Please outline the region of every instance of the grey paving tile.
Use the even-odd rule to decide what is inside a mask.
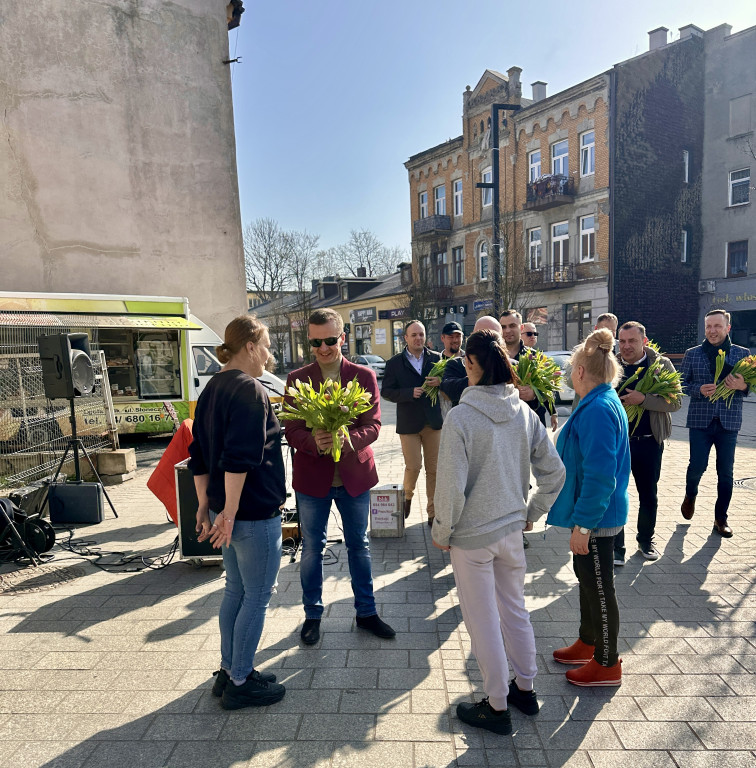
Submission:
[[[0,724],[0,741],[66,741],[71,740],[82,743],[85,739],[126,741],[140,739],[150,724],[152,718],[142,718],[135,720],[129,716],[106,714],[59,714],[42,718],[37,715],[20,715],[10,716]]]
[[[735,722],[747,721],[752,722],[756,721],[756,696],[742,697],[721,697],[711,696],[707,698],[708,703],[712,706],[724,721]]]
[[[733,696],[734,692],[724,681],[720,676],[712,674],[692,675],[670,674],[653,675],[655,681],[666,696]]]
[[[586,751],[554,750],[549,750],[546,752],[547,764],[550,768],[594,768],[590,760]]]
[[[255,754],[255,742],[246,741],[207,740],[203,741],[181,742],[176,744],[170,756],[160,768],[206,768],[210,766],[246,766]]]
[[[739,723],[727,722],[691,722],[690,726],[708,749],[727,750],[756,750],[756,728],[752,722]]]
[[[220,736],[220,741],[250,741],[281,742],[287,735],[293,741],[302,718],[300,714],[276,714],[270,706],[265,708],[252,708],[234,711],[229,714]]]
[[[704,697],[691,697],[678,696],[674,697],[637,697],[636,701],[646,718],[650,721],[682,721],[718,719],[716,714]]]
[[[284,668],[313,668],[317,670],[325,668],[342,668],[346,666],[347,656],[347,650],[335,650],[305,649],[299,648],[287,653],[283,664]]]
[[[340,707],[338,711],[346,713],[363,714],[394,713],[410,712],[410,693],[406,691],[400,691],[384,689],[374,690],[361,690],[347,689],[342,692]]]
[[[622,749],[622,745],[612,730],[611,725],[607,722],[577,722],[571,721],[560,724],[535,720],[535,727],[546,749],[582,749],[586,750],[597,749]],[[637,723],[630,722],[626,724],[637,728]]]
[[[748,675],[730,674],[728,675],[722,675],[722,678],[731,689],[739,696],[756,696],[756,675]]]
[[[572,720],[579,721],[610,720],[641,721],[646,719],[633,698],[615,696],[606,700],[590,694],[588,695],[579,695],[569,704],[569,715]]]
[[[406,669],[409,665],[409,651],[405,650],[349,650],[348,654],[347,667],[375,667],[380,669],[399,668]]]
[[[451,732],[449,724],[449,716],[445,714],[379,714],[377,718],[375,732],[376,741],[448,741]]]
[[[332,760],[332,768],[400,768],[413,765],[413,743],[390,744],[382,742],[362,742],[360,743],[350,743],[338,747],[333,751]]]
[[[371,714],[352,714],[318,715],[307,714],[303,716],[297,739],[304,741],[337,741],[347,737],[352,742],[364,740],[368,741],[374,739],[375,723],[375,716]],[[395,717],[406,717],[406,715],[398,715]]]
[[[454,764],[454,751],[450,743],[428,742],[414,742],[414,762],[415,768],[451,768]],[[391,745],[397,748],[401,748],[401,744],[395,742]]]
[[[327,742],[305,742],[259,741],[256,746],[254,754],[245,768],[304,768],[329,768],[330,762],[331,745]]]
[[[639,751],[600,751],[590,750],[589,755],[594,768],[678,768],[677,764],[670,756],[668,752],[659,750]]]
[[[339,711],[339,703],[342,693],[337,689],[308,690],[290,689],[281,701],[276,703],[271,711],[277,713],[335,713]]]
[[[87,741],[80,743],[73,741],[25,741],[12,745],[16,748],[6,750],[7,741],[3,743],[2,765],[6,768],[31,768],[35,766],[44,766],[48,768],[81,768],[97,746],[95,742]]]
[[[368,689],[376,687],[378,676],[378,670],[365,668],[343,669],[314,669],[311,686],[315,690],[326,688],[345,688]]]
[[[625,749],[632,750],[669,750],[673,749],[692,750],[704,749],[703,744],[690,727],[686,723],[676,722],[657,722],[644,724],[643,728],[639,728],[637,723],[623,722],[615,722],[613,726]]]
[[[444,674],[441,670],[419,669],[381,669],[378,674],[378,687],[383,688],[404,690],[429,688],[444,689]]]
[[[67,696],[67,692],[43,690],[33,690],[29,691],[0,691],[0,714],[29,714],[33,713],[46,714],[50,712],[59,711],[58,707],[61,701]]]
[[[753,768],[756,758],[750,751],[731,751],[689,752],[675,750],[670,753],[680,768],[721,768],[725,766],[729,768]]]
[[[216,714],[156,714],[152,721],[143,738],[147,740],[162,740],[179,741],[206,740],[218,737],[227,720],[227,716],[224,712]]]
[[[111,742],[99,742],[87,762],[88,768],[131,768],[137,764],[140,768],[164,768],[167,759],[174,747],[174,742],[147,742],[143,741]]]
[[[731,656],[721,655],[708,655],[704,656],[694,655],[677,655],[670,657],[683,674],[703,674],[710,673],[726,675],[739,674],[747,674],[748,671]],[[659,673],[664,673],[661,669]]]

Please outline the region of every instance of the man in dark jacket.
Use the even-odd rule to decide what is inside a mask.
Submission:
[[[441,355],[425,347],[425,327],[420,321],[412,320],[405,328],[405,349],[387,361],[381,391],[384,398],[397,404],[397,419],[396,430],[400,437],[405,464],[404,481],[405,500],[404,505],[405,519],[409,515],[411,503],[420,471],[425,460],[428,523],[432,524],[435,514],[433,501],[435,492],[437,460],[442,423],[442,416],[439,400],[434,405],[422,389],[423,384],[439,387],[441,378],[427,376],[434,365],[441,359]]]

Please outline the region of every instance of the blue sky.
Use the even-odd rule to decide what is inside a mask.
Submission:
[[[247,0],[241,26],[229,35],[231,56],[242,56],[242,64],[232,65],[238,170],[243,224],[262,216],[275,219],[284,227],[319,234],[322,248],[345,242],[351,229],[369,228],[387,245],[409,248],[411,227],[407,173],[403,165],[409,156],[461,134],[462,94],[466,85],[475,86],[486,67],[505,73],[510,66],[522,67],[523,96],[530,97],[532,81],[545,80],[551,95],[648,49],[648,31],[662,25],[670,29],[670,40],[679,37],[678,27],[692,23],[706,30],[727,22],[735,32],[756,24],[755,0],[732,0],[720,3],[698,0],[636,0],[626,3],[586,0],[569,3],[550,0],[537,4],[482,0],[385,0],[380,3],[344,0]]]

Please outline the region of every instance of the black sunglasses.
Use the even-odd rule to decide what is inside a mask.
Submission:
[[[337,344],[340,337],[328,337],[323,339],[309,339],[309,343],[311,347],[316,348],[320,348],[323,342],[328,346],[333,346]]]
[[[524,332],[524,335],[531,337],[533,336],[538,337],[538,332],[532,332],[526,331],[528,332]]]

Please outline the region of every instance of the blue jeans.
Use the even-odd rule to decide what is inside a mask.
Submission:
[[[707,467],[711,447],[714,446],[716,451],[717,497],[714,516],[716,521],[726,522],[728,518],[728,508],[732,495],[734,458],[738,431],[726,430],[718,419],[714,419],[706,429],[689,428],[690,459],[686,476],[686,495],[690,498],[696,497],[700,480]]]
[[[300,574],[306,619],[321,619],[324,608],[322,598],[323,570],[323,553],[327,544],[327,529],[331,505],[334,500],[341,515],[356,613],[359,618],[377,614],[374,600],[370,553],[367,532],[369,509],[369,491],[352,498],[343,487],[332,487],[326,497],[320,498],[297,492],[296,496],[302,535],[302,548]]]
[[[268,519],[251,521],[235,520],[230,547],[222,547],[226,579],[224,596],[220,607],[219,620],[221,639],[221,665],[235,681],[245,680],[254,668],[254,658],[261,635],[267,610],[276,582],[281,560],[282,536],[280,516]]]

